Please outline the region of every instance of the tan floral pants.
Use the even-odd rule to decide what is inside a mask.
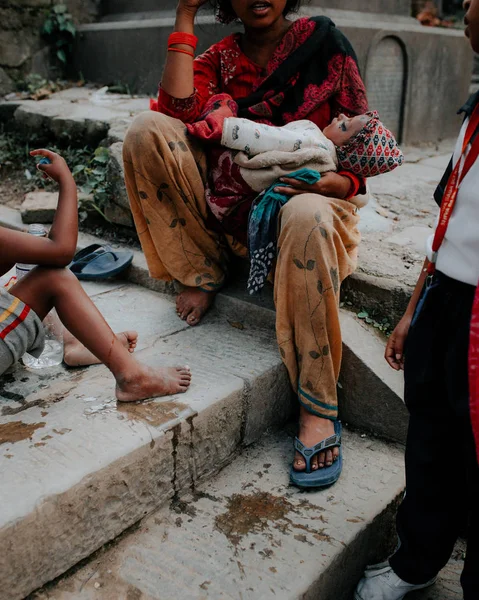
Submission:
[[[277,337],[280,353],[300,402],[307,410],[319,416],[333,420],[337,418],[337,383],[341,362],[342,344],[339,320],[339,293],[341,282],[355,270],[360,235],[357,227],[359,219],[356,207],[349,202],[311,194],[303,194],[292,198],[282,209],[279,217],[278,255],[274,281]],[[200,146],[187,137],[183,123],[159,113],[149,112],[138,116],[127,133],[124,146],[125,177],[134,220],[152,278],[175,280],[186,286],[198,287],[206,291],[215,292],[224,284],[229,252],[245,256],[246,249],[232,239],[218,233],[207,226],[211,219],[205,199],[206,160]]]

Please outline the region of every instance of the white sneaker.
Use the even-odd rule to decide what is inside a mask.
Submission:
[[[436,582],[437,577],[424,584],[415,585],[407,583],[397,576],[387,562],[367,567],[364,576],[359,583],[356,589],[354,599],[357,600],[402,600],[410,592],[423,589],[432,585]]]

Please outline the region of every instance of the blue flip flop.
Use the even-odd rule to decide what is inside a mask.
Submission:
[[[341,474],[343,465],[341,441],[342,427],[340,421],[334,421],[335,434],[319,443],[313,447],[308,448],[297,438],[295,438],[294,447],[302,456],[306,463],[306,469],[303,471],[298,471],[291,467],[290,476],[290,480],[293,485],[302,488],[323,488],[328,487],[336,483]],[[331,466],[316,470],[312,470],[311,465],[312,458],[321,452],[334,448],[339,446],[339,457]]]
[[[72,262],[69,266],[70,270],[75,274],[78,279],[91,281],[96,280],[104,280],[116,276],[130,266],[133,260],[133,253],[129,251],[115,251],[108,245],[93,244],[78,252],[74,257]]]

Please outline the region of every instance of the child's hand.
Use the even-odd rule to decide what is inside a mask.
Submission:
[[[72,178],[71,172],[64,159],[59,155],[51,151],[44,149],[30,151],[30,156],[41,156],[48,160],[49,164],[45,162],[40,162],[36,168],[58,182],[67,178]]]
[[[388,341],[385,352],[385,359],[392,368],[397,371],[404,370],[404,349],[406,340],[408,335],[412,320],[411,315],[405,314],[400,321],[389,338]]]

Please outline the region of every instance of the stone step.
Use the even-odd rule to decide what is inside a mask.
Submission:
[[[3,600],[17,600],[62,573],[175,496],[195,486],[229,463],[238,451],[262,437],[266,429],[284,424],[295,405],[286,372],[279,357],[267,307],[246,308],[243,300],[223,294],[200,328],[188,328],[176,316],[172,298],[120,281],[86,285],[89,292],[114,329],[136,328],[140,334],[138,358],[153,367],[168,364],[190,364],[195,379],[188,394],[141,404],[119,405],[114,401],[112,377],[103,365],[79,370],[54,369],[32,373],[20,366],[3,376],[1,385],[0,466],[1,490],[0,543],[9,550],[0,557],[0,586]],[[403,441],[406,423],[399,374],[381,372],[383,344],[348,314],[341,315],[346,353],[342,374],[342,415],[349,423],[365,424],[382,435]],[[362,395],[348,386],[357,376],[365,386]],[[268,327],[251,326],[251,312]]]
[[[287,375],[278,355],[274,334],[274,316],[270,294],[246,304],[242,282],[219,293],[213,310],[200,328],[190,329],[176,317],[172,295],[159,294],[145,288],[171,293],[173,288],[148,278],[143,253],[135,251],[134,264],[127,277],[145,287],[138,287],[121,280],[87,285],[87,289],[114,329],[135,328],[140,332],[139,358],[151,365],[187,363],[193,368],[194,382],[190,392],[167,401],[160,400],[140,405],[116,406],[112,378],[104,367],[66,371],[61,368],[43,372],[29,372],[20,367],[3,377],[0,392],[2,423],[0,427],[0,479],[5,483],[0,490],[1,518],[0,543],[9,550],[0,557],[0,588],[9,592],[2,600],[17,600],[62,573],[175,495],[206,479],[230,461],[238,450],[259,439],[267,428],[284,424],[296,402],[292,399]],[[402,400],[402,376],[388,369],[383,360],[384,342],[349,313],[342,310],[341,319],[344,338],[344,360],[341,375],[341,409],[344,421],[393,440],[404,441],[407,417]],[[0,209],[0,224],[20,228],[16,211],[10,210],[9,217]],[[81,248],[97,239],[84,234],[80,238]]]
[[[50,99],[36,102],[31,100],[13,100],[0,102],[0,123],[29,135],[33,132],[46,143],[70,144],[83,146],[87,143],[94,147],[100,143],[110,148],[109,178],[113,195],[105,211],[112,223],[134,227],[123,178],[122,144],[127,128],[135,116],[149,107],[148,98],[116,94],[99,94],[97,90],[84,87],[69,89],[53,95]],[[366,307],[395,322],[399,319],[407,303],[420,266],[422,252],[417,253],[405,264],[396,249],[388,252],[384,265],[377,259],[379,242],[374,233],[384,231],[383,236],[389,236],[393,228],[392,214],[383,212],[374,199],[369,206],[362,210],[361,226],[364,236],[361,253],[365,252],[369,236],[373,237],[364,266],[345,283],[343,291],[349,301],[359,308]],[[429,182],[426,190],[418,183],[424,167],[415,164],[407,165],[407,177],[400,177],[406,166],[392,174],[376,178],[371,184],[372,190],[379,193],[378,197],[395,195],[402,204],[409,193],[426,197],[432,193],[433,187]],[[441,174],[440,167],[436,169],[428,166],[427,178],[439,181]],[[411,190],[410,181],[416,182],[416,187]],[[426,161],[429,155],[425,152],[422,156]]]
[[[61,367],[37,372],[27,370],[20,365],[2,377],[0,393],[0,480],[0,544],[9,550],[0,557],[0,585],[2,600],[18,600],[49,580],[61,574],[175,495],[208,478],[229,462],[240,448],[259,439],[267,428],[283,424],[290,415],[293,404],[288,378],[279,356],[272,330],[247,327],[228,320],[213,311],[199,328],[189,328],[177,318],[173,299],[121,281],[87,286],[96,304],[116,331],[130,328],[139,330],[138,359],[151,366],[191,364],[194,380],[187,394],[140,404],[116,404],[113,378],[104,366],[70,370]]]
[[[389,368],[383,359],[385,342],[384,337],[350,311],[341,309],[340,316],[343,339],[343,362],[340,376],[339,398],[343,419],[352,425],[390,440],[405,442],[408,417],[403,400],[403,376]],[[272,288],[267,286],[261,295],[250,296],[246,290],[247,270],[236,269],[238,276],[226,285],[217,295],[214,306],[215,313],[225,320],[240,327],[265,329],[273,332],[275,324],[275,315]],[[132,265],[125,276],[128,282],[172,298],[176,292],[175,284],[152,279],[149,275],[145,257],[141,250],[130,249],[134,256]],[[0,225],[15,229],[23,229],[20,213],[13,209],[0,206]],[[94,243],[106,243],[105,240],[84,233],[79,235],[79,249]]]
[[[396,15],[411,16],[411,4],[410,0],[368,0],[368,3],[363,0],[311,0],[311,4],[325,9],[331,9],[351,11],[392,15]]]
[[[358,271],[344,283],[342,290],[344,300],[377,315],[379,319],[388,317],[393,324],[401,317],[416,281],[423,261],[425,242],[434,223],[437,209],[431,197],[449,159],[453,143],[446,141],[437,148],[404,148],[406,164],[394,172],[370,179],[370,187],[374,196],[367,207],[362,209],[360,227],[363,235]],[[109,178],[113,195],[104,211],[113,223],[132,227],[133,223],[123,179],[122,144],[127,129],[136,114],[149,108],[149,98],[115,94],[99,94],[98,90],[83,87],[68,89],[42,101],[18,100],[0,102],[0,122],[11,129],[22,130],[27,137],[33,132],[47,143],[55,142],[83,146],[87,143],[94,147],[100,143],[110,148]]]
[[[218,476],[142,521],[137,530],[126,536],[110,549],[100,553],[71,575],[37,592],[35,600],[176,600],[181,597],[190,600],[258,600],[316,598],[322,600],[349,600],[365,565],[382,559],[394,546],[394,512],[403,490],[403,456],[400,448],[345,430],[344,435],[344,472],[338,483],[328,490],[303,493],[287,484],[293,437],[284,432],[268,436],[246,451]]]
[[[134,0],[134,3],[130,0],[102,0],[102,13],[106,16],[125,13],[142,12],[152,12],[160,10],[174,10],[178,4],[178,0],[161,0],[161,3],[157,0]]]
[[[343,359],[339,382],[339,401],[343,420],[355,427],[393,441],[405,443],[407,430],[408,416],[403,400],[403,376],[390,368],[384,360],[385,338],[374,329],[356,317],[355,313],[342,308],[340,318],[343,341]],[[246,290],[247,269],[244,264],[234,270],[238,275],[226,285],[216,296],[214,307],[215,314],[238,327],[274,331],[276,318],[274,306],[272,286],[267,286],[260,295],[250,296]],[[134,258],[132,266],[126,275],[128,281],[161,294],[174,295],[177,291],[174,284],[152,279],[149,274],[144,254],[138,250],[133,250]],[[78,247],[82,248],[93,243],[106,243],[93,235],[80,234]],[[0,225],[2,220],[0,210]]]
[[[166,55],[167,41],[175,22],[174,14],[167,16],[145,19],[138,19],[122,21],[111,21],[79,26],[76,46],[74,54],[74,69],[79,72],[89,81],[105,84],[118,83],[120,82],[136,92],[152,94],[156,93]],[[203,14],[196,19],[200,41],[198,45],[198,53],[203,52],[212,44],[238,28],[216,24],[213,15]],[[102,56],[102,60],[98,60],[98,56]]]
[[[385,340],[374,328],[368,326],[349,311],[341,309],[340,314],[343,342],[343,362],[340,377],[339,399],[344,420],[355,426],[394,441],[405,442],[408,417],[403,401],[403,376],[389,368],[383,359]],[[220,291],[215,300],[215,310],[223,319],[243,327],[274,330],[275,316],[272,287],[267,286],[261,295],[251,296],[246,291],[247,268],[235,268],[237,276]],[[132,250],[134,255],[133,263],[126,276],[129,282],[159,293],[172,296],[177,292],[174,284],[153,279],[149,275],[145,255],[139,250]],[[9,208],[0,206],[0,225],[21,230],[22,224],[19,212]],[[79,249],[94,243],[105,243],[105,241],[89,234],[79,234]],[[358,276],[359,294],[367,293],[367,288],[362,287],[362,274]],[[354,285],[348,283],[348,294]],[[385,297],[385,290],[379,289]],[[353,275],[347,281],[357,276]]]
[[[98,89],[87,87],[73,87],[54,94],[46,100],[39,101],[15,99],[7,101],[0,101],[0,123],[10,130],[15,130],[29,136],[33,132],[41,142],[82,147],[89,145],[94,148],[104,141],[109,145],[122,140],[128,127],[135,115],[149,109],[149,98],[128,95],[100,93]]]
[[[126,21],[136,21],[140,20],[142,21],[154,19],[171,18],[175,17],[175,9],[165,10],[158,10],[142,12],[125,12],[103,15],[98,22],[104,23],[108,23]]]

